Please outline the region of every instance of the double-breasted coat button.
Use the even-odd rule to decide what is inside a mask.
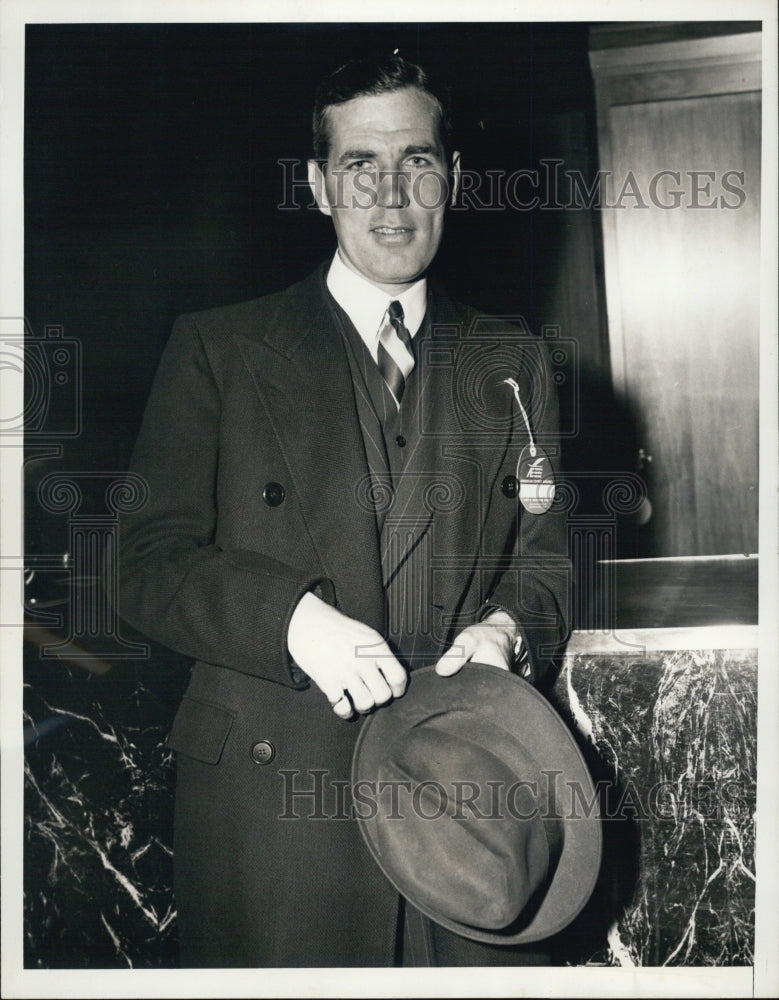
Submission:
[[[406,438],[401,434],[396,437],[396,444],[401,448],[405,447],[406,443]]]
[[[277,482],[268,482],[263,491],[263,499],[266,504],[271,507],[279,506],[285,500],[285,491],[283,485]]]
[[[260,740],[251,747],[251,755],[252,759],[256,764],[263,765],[269,764],[274,758],[276,753],[275,748],[271,742],[267,740]]]
[[[505,496],[510,499],[516,498],[519,491],[519,482],[515,475],[508,475],[503,479],[501,489]]]

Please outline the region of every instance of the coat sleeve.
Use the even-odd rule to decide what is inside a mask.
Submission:
[[[497,576],[484,609],[485,615],[496,606],[508,611],[517,623],[526,659],[517,669],[537,685],[549,671],[570,631],[570,615],[572,571],[568,552],[567,523],[560,457],[559,422],[559,405],[545,346],[540,340],[532,348],[537,364],[522,364],[529,376],[523,383],[524,402],[534,441],[548,456],[555,474],[556,498],[548,512],[537,514],[526,511],[517,498],[517,517],[513,534],[506,546],[511,553],[502,572]],[[516,405],[509,454],[515,462],[529,441],[528,430],[520,410]]]
[[[142,510],[124,517],[120,526],[118,613],[151,639],[194,659],[231,668],[294,687],[307,686],[289,656],[286,644],[288,624],[295,606],[306,591],[318,588],[319,595],[332,601],[330,580],[247,549],[222,549],[215,543],[217,520],[216,500],[221,403],[220,387],[193,318],[178,319],[159,365],[130,467],[144,482],[149,496]]]

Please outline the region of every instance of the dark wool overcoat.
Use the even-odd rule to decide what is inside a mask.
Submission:
[[[285,639],[296,602],[309,590],[393,640],[401,655],[408,641],[388,624],[385,596],[400,568],[413,556],[419,576],[417,630],[423,635],[410,668],[433,662],[457,632],[498,604],[519,621],[536,681],[565,635],[568,582],[564,512],[527,513],[517,499],[517,462],[531,435],[557,465],[557,409],[545,351],[520,324],[481,316],[430,285],[427,316],[416,341],[417,369],[402,406],[409,411],[402,474],[392,478],[368,460],[346,345],[320,270],[279,294],[178,319],[159,368],[131,466],[148,484],[148,503],[121,524],[119,611],[150,637],[196,661],[168,742],[177,753],[174,878],[183,964],[230,966],[391,966],[396,947],[398,896],[367,852],[351,807],[349,781],[352,752],[362,722],[338,719],[320,690],[291,663]],[[395,539],[380,556],[382,532],[394,517]],[[523,412],[506,377],[517,381]]]

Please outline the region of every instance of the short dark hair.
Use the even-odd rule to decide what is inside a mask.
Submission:
[[[381,58],[361,58],[347,62],[322,80],[316,88],[313,115],[313,146],[315,158],[320,161],[327,161],[330,141],[327,112],[328,108],[362,96],[373,96],[412,87],[421,90],[433,100],[438,116],[439,136],[448,160],[450,149],[451,122],[446,103],[431,85],[429,76],[422,67],[396,54]]]

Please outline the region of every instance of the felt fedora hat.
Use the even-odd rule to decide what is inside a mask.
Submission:
[[[425,915],[455,933],[480,942],[510,945],[535,942],[557,933],[575,918],[592,894],[600,866],[602,841],[596,794],[587,766],[567,727],[540,693],[518,676],[489,665],[470,663],[452,677],[439,677],[431,667],[412,672],[406,694],[368,717],[357,739],[352,764],[352,797],[358,824],[374,859],[394,887]]]

